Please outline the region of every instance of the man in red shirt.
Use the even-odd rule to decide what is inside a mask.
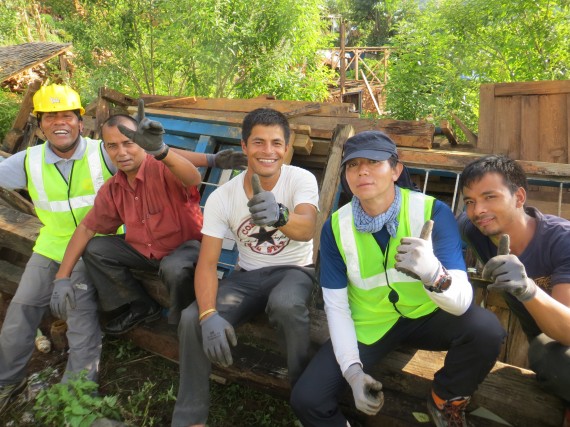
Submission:
[[[68,277],[78,259],[82,256],[88,272],[95,283],[103,311],[124,310],[103,327],[103,331],[112,335],[125,333],[140,323],[153,321],[160,317],[161,308],[145,291],[141,284],[132,274],[132,269],[151,271],[157,271],[169,291],[171,303],[169,323],[177,324],[181,310],[194,300],[193,276],[200,245],[203,218],[199,205],[199,194],[196,187],[201,181],[201,174],[191,162],[168,147],[162,140],[163,129],[161,123],[144,118],[144,109],[138,122],[127,115],[113,116],[103,124],[102,133],[105,148],[118,172],[103,185],[97,194],[93,208],[78,226],[69,243],[56,278]],[[123,223],[126,228],[126,235],[95,236],[95,234],[113,234]],[[59,307],[51,307],[56,314]]]

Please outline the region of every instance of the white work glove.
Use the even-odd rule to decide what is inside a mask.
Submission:
[[[237,340],[233,326],[216,312],[201,322],[202,331],[203,349],[205,353],[211,362],[220,364],[225,367],[232,365],[233,361],[229,343],[233,346],[237,346]]]
[[[506,234],[502,236],[499,244],[498,255],[490,259],[486,264],[482,272],[482,277],[493,282],[487,289],[507,292],[516,297],[519,301],[524,302],[533,298],[536,294],[537,290],[537,286],[533,280],[528,277],[524,266],[516,256],[508,254],[509,242],[510,238]]]
[[[382,384],[370,376],[364,373],[360,364],[356,363],[349,366],[344,375],[352,390],[356,408],[367,415],[376,415],[380,410],[384,403],[384,396],[382,390]]]
[[[428,220],[423,227],[419,238],[411,237],[405,237],[401,239],[401,243],[397,248],[395,269],[418,278],[426,285],[432,286],[441,273],[442,267],[440,262],[434,254],[431,239],[431,233],[433,226],[433,220]]]
[[[63,320],[67,320],[67,304],[69,304],[72,309],[75,309],[76,303],[75,292],[70,278],[62,278],[54,280],[54,285],[50,301],[50,308],[53,315],[58,318]]]

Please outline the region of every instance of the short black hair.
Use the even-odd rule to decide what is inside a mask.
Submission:
[[[138,122],[132,117],[126,114],[116,114],[111,116],[107,119],[104,122],[101,126],[101,130],[104,127],[116,127],[120,124],[122,124],[126,121],[133,123],[136,127],[138,126]]]
[[[253,127],[257,125],[268,126],[272,126],[276,125],[282,128],[285,139],[285,144],[289,144],[290,132],[290,127],[287,118],[280,112],[270,108],[259,108],[248,113],[244,118],[242,125],[242,139],[246,145],[247,141],[251,134]]]
[[[505,155],[487,155],[471,162],[466,166],[460,176],[459,185],[461,189],[468,187],[473,183],[481,180],[487,173],[497,173],[503,177],[504,184],[508,187],[512,195],[521,187],[526,191],[528,190],[528,184],[526,174],[520,165],[514,160]]]

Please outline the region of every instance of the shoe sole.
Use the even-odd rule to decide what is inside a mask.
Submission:
[[[23,391],[27,385],[27,380],[25,377],[20,384],[13,389],[7,397],[4,402],[0,408],[0,414],[4,412],[4,411],[7,407],[9,403]]]
[[[136,327],[143,323],[150,323],[155,321],[159,319],[161,315],[161,311],[160,308],[157,312],[145,318],[141,319],[137,322],[125,329],[119,332],[110,332],[104,329],[103,327],[103,332],[108,335],[115,336],[119,336],[124,334],[130,331]]]

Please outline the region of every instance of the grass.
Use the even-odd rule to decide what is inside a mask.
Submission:
[[[105,340],[100,370],[100,396],[117,396],[117,403],[123,420],[127,425],[136,427],[169,426],[178,388],[178,365],[174,363],[140,349],[125,340]],[[296,419],[286,401],[238,384],[222,385],[211,381],[211,407],[208,427],[279,427],[296,425]],[[39,390],[58,383],[66,363],[65,355],[53,352],[46,355],[35,353],[29,368],[35,373],[36,381],[16,400],[10,404],[7,413],[2,415],[3,427],[38,426],[33,409]]]

